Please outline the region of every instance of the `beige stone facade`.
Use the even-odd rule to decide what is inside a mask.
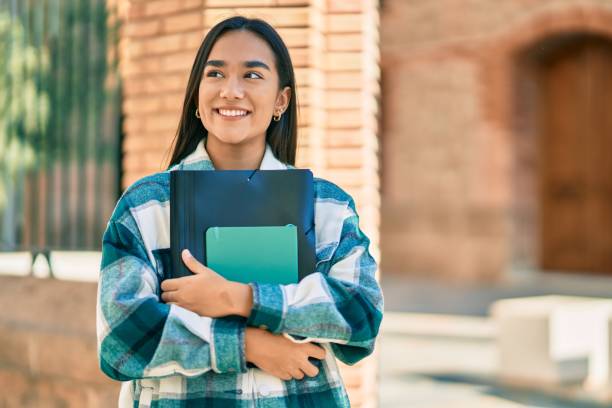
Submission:
[[[519,270],[540,270],[541,215],[546,209],[540,203],[538,174],[545,165],[538,155],[538,112],[544,111],[528,88],[537,61],[574,38],[588,36],[608,41],[612,38],[612,2],[598,0],[520,1],[419,1],[385,0],[381,11],[382,111],[382,267],[385,272],[463,281],[496,280],[510,278]],[[571,158],[564,166],[571,166]]]

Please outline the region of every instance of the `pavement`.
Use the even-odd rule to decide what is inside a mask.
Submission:
[[[603,397],[584,392],[580,384],[546,387],[527,384],[506,384],[497,378],[498,365],[495,322],[488,318],[488,311],[492,301],[505,298],[553,294],[604,297],[612,295],[612,278],[557,275],[533,276],[497,284],[469,286],[422,280],[407,279],[392,275],[382,279],[386,310],[378,345],[380,366],[379,398],[380,408],[436,408],[440,407],[493,408],[518,407],[567,408],[595,408],[612,407],[610,396]]]
[[[546,295],[555,295],[586,296],[608,298],[612,297],[612,277],[529,272],[515,273],[502,282],[492,283],[465,284],[458,282],[453,283],[422,279],[408,279],[400,274],[383,272],[381,283],[385,299],[385,310],[395,312],[428,313],[454,315],[487,316],[489,307],[495,300],[507,298]]]

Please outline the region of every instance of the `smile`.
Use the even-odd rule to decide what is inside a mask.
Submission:
[[[220,115],[224,117],[232,118],[236,117],[242,117],[247,116],[250,112],[246,110],[238,109],[215,109],[216,112]]]

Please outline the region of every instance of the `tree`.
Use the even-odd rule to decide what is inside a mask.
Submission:
[[[0,11],[0,76],[0,242],[1,246],[11,248],[16,246],[16,221],[21,218],[18,216],[21,188],[26,172],[35,166],[38,158],[36,147],[44,137],[49,117],[49,94],[40,87],[49,71],[49,52],[42,46],[36,47],[28,43],[23,27],[19,19],[13,18],[5,11]]]

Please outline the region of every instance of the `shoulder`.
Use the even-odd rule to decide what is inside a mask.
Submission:
[[[315,228],[318,246],[325,245],[335,242],[339,242],[344,227],[345,221],[356,214],[352,197],[339,186],[327,180],[316,177],[313,181],[314,186],[315,204]]]
[[[322,178],[314,178],[313,181],[315,199],[317,204],[324,203],[334,204],[339,207],[345,208],[350,208],[354,209],[354,200],[348,193],[335,183]]]
[[[159,205],[165,205],[169,203],[170,191],[170,176],[169,171],[163,171],[146,176],[132,183],[123,193],[119,199],[110,221],[118,221],[134,213],[137,209],[154,204]]]

